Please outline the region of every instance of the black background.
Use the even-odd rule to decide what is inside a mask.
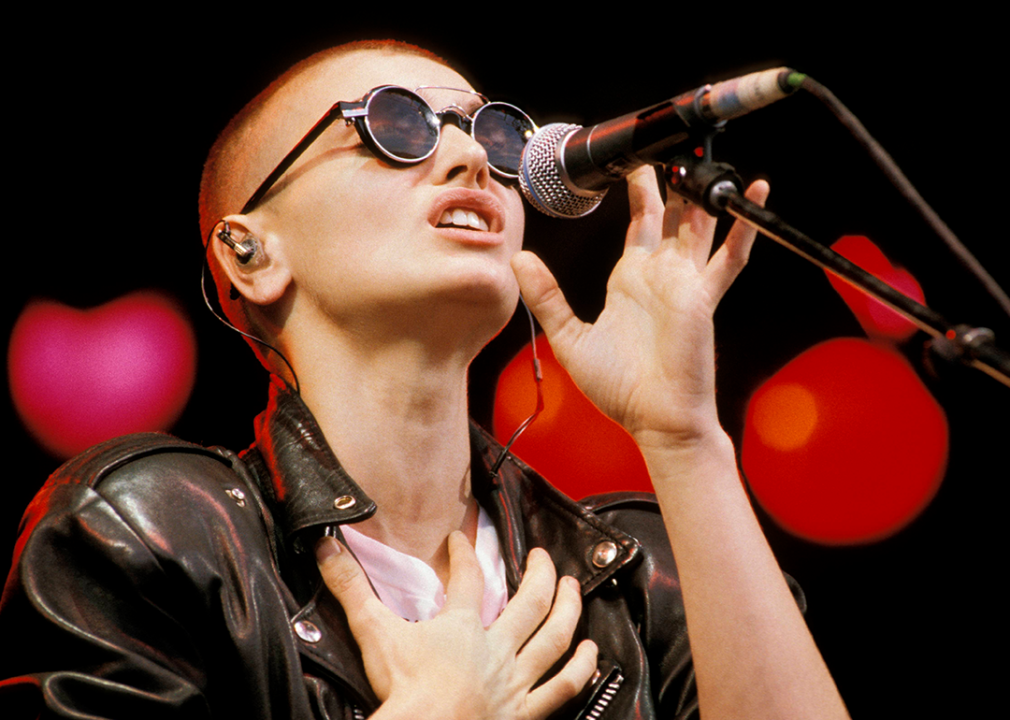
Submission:
[[[508,4],[434,7],[426,17],[377,22],[350,8],[225,12],[148,9],[146,18],[97,13],[40,17],[6,29],[28,49],[7,56],[6,285],[10,294],[2,309],[4,338],[29,298],[46,297],[88,308],[142,287],[166,289],[184,305],[197,330],[200,364],[193,398],[173,432],[189,440],[238,448],[251,441],[251,419],[265,404],[265,377],[239,337],[226,332],[202,307],[198,285],[201,257],[195,198],[204,154],[230,116],[284,68],[314,51],[352,39],[393,37],[422,45],[444,56],[489,95],[521,104],[542,124],[564,120],[588,125],[701,85],[755,69],[788,64],[819,79],[845,101],[892,154],[926,198],[1007,288],[1003,129],[997,112],[1001,38],[992,19],[982,15],[883,17],[847,5],[823,10],[818,22],[770,11],[729,18],[727,10],[657,10],[628,20],[615,11],[595,21],[576,12]],[[947,411],[952,433],[948,474],[935,501],[914,523],[890,539],[865,547],[824,548],[794,538],[764,522],[783,567],[800,580],[809,597],[809,624],[855,718],[972,716],[996,696],[999,648],[1006,643],[1006,602],[996,589],[997,577],[1007,571],[1003,497],[1007,479],[1007,389],[968,371],[951,371],[926,382]],[[991,327],[1007,348],[1008,320],[941,246],[822,107],[812,97],[798,96],[731,124],[715,145],[717,159],[733,163],[745,178],[769,177],[773,190],[769,206],[812,237],[828,244],[842,234],[866,234],[923,284],[929,304],[952,320]],[[759,240],[751,263],[718,312],[720,408],[724,424],[738,442],[749,393],[791,358],[822,339],[861,335],[860,328],[820,271],[767,240]],[[527,246],[543,254],[579,314],[589,320],[601,308],[606,278],[620,251],[627,214],[623,190],[617,187],[592,220],[552,221],[527,211]],[[0,550],[9,558],[21,511],[56,464],[23,432],[7,399],[3,407],[10,464],[0,508]],[[496,373],[528,337],[515,320],[475,363],[470,381],[474,415],[487,424]],[[917,335],[904,348],[918,366],[925,336]]]

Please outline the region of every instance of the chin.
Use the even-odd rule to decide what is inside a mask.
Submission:
[[[494,306],[504,304],[514,308],[519,296],[518,284],[510,264],[467,264],[463,263],[449,269],[443,288],[446,294],[459,298],[464,301]]]
[[[509,281],[504,283],[480,283],[464,284],[456,283],[454,288],[446,296],[449,319],[464,333],[466,327],[479,327],[486,336],[488,341],[500,332],[512,317],[519,301],[519,288],[510,272]]]

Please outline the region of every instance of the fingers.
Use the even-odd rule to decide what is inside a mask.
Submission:
[[[488,630],[506,642],[513,652],[517,652],[536,630],[551,610],[555,592],[556,574],[553,563],[546,551],[537,547],[530,552],[527,560],[527,569],[516,595],[509,602],[500,616]]]
[[[662,201],[655,169],[650,164],[637,169],[627,177],[631,219],[625,245],[626,249],[638,247],[651,252],[657,249],[664,243],[673,243],[674,247],[692,260],[698,270],[703,269],[708,262],[711,251],[716,223],[716,219],[702,209],[673,192],[669,192],[665,206]]]
[[[592,640],[584,640],[578,647],[575,653],[562,670],[549,680],[530,692],[527,701],[528,716],[532,718],[542,718],[548,716],[570,700],[577,696],[592,678],[597,669],[598,649]]]
[[[360,633],[371,628],[376,619],[384,614],[392,616],[374,593],[364,572],[357,561],[345,547],[332,537],[325,537],[320,539],[316,546],[317,563],[326,586],[341,604],[346,614],[353,634],[358,638]]]
[[[663,234],[665,209],[659,191],[655,168],[651,165],[644,165],[627,176],[628,191],[631,220],[626,238],[625,248],[640,247],[650,251],[657,249]]]
[[[571,577],[566,576],[558,583],[556,596],[548,618],[519,654],[520,661],[526,664],[526,669],[534,679],[538,679],[558,661],[570,646],[581,612],[581,591],[578,581]]]
[[[392,703],[405,696],[416,697],[420,688],[425,691],[442,682],[477,692],[477,696],[490,698],[491,707],[521,710],[515,716],[535,720],[543,720],[582,690],[595,671],[597,649],[591,641],[583,642],[561,670],[532,691],[530,690],[568,650],[582,610],[579,582],[567,576],[555,587],[556,571],[547,552],[535,548],[528,557],[526,572],[518,591],[498,620],[485,632],[477,614],[483,595],[483,578],[473,548],[463,533],[455,532],[449,536],[450,575],[445,606],[437,618],[414,624],[403,622],[380,603],[353,555],[333,538],[323,538],[317,545],[317,562],[326,585],[344,608],[352,631],[360,646],[369,680],[380,699]],[[451,610],[462,607],[475,612],[473,618]],[[447,691],[448,700],[463,697],[461,692]]]
[[[712,284],[714,297],[720,299],[742,270],[748,261],[756,236],[756,230],[738,219],[732,227],[723,243],[713,256],[706,271]],[[771,190],[767,182],[760,180],[753,183],[745,192],[745,197],[763,207]]]
[[[463,532],[455,531],[448,536],[448,543],[450,566],[450,574],[446,591],[446,598],[444,609],[470,609],[479,613],[483,597],[484,579],[474,549]]]
[[[679,224],[676,231],[675,243],[682,253],[691,259],[696,269],[700,272],[705,268],[709,261],[712,249],[717,219],[706,212],[703,208],[690,202],[686,203],[681,202],[682,210],[678,213],[679,219]],[[672,198],[667,202],[677,203],[677,199]]]
[[[553,563],[545,551],[538,548],[532,551],[527,561],[527,570],[519,591],[490,630],[503,634],[505,641],[526,643],[516,657],[516,666],[523,684],[528,687],[539,681],[569,649],[581,614],[581,587],[576,579],[566,576],[557,583],[555,596]],[[529,694],[526,701],[528,718],[546,717],[580,692],[596,671],[597,649],[595,642],[583,641],[562,669]]]
[[[528,251],[523,251],[514,255],[511,262],[513,270],[519,283],[523,299],[542,327],[556,353],[563,353],[562,347],[570,346],[584,330],[585,326],[575,315],[568,304],[554,277],[539,257]]]
[[[697,270],[702,270],[708,262],[712,247],[717,219],[687,199],[668,189],[663,226],[663,240],[672,244],[682,254],[691,259]]]

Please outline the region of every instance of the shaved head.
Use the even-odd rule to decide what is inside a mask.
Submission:
[[[353,42],[319,52],[293,66],[250,101],[229,123],[213,145],[205,163],[201,180],[199,204],[201,235],[206,239],[214,225],[225,216],[237,212],[294,143],[278,151],[274,146],[277,136],[290,135],[291,128],[287,126],[287,113],[281,111],[284,105],[295,101],[294,93],[290,91],[321,65],[357,52],[372,52],[391,55],[402,54],[420,56],[449,67],[442,58],[417,46],[394,40]],[[308,126],[299,129],[295,142],[310,128],[313,119]],[[349,100],[353,98],[332,98],[331,103],[341,100]]]
[[[225,217],[239,212],[247,200],[285,155],[334,102],[353,98],[328,97],[323,100],[325,107],[305,107],[311,93],[303,92],[320,76],[333,69],[335,62],[356,55],[409,55],[424,58],[451,69],[445,60],[422,48],[401,41],[386,40],[352,42],[319,52],[294,65],[251,100],[228,124],[212,146],[204,166],[200,184],[199,211],[201,235],[207,244],[213,229]],[[219,302],[228,318],[238,329],[271,343],[275,341],[271,326],[259,309],[252,306],[237,293],[213,252],[207,252],[207,259],[217,287]],[[262,364],[269,369],[277,369],[258,342],[248,342]]]

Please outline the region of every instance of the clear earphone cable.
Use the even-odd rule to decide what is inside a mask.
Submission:
[[[284,362],[291,374],[294,384],[293,388],[296,393],[300,393],[300,384],[296,373],[292,365],[286,357],[278,348],[262,339],[238,328],[214,308],[211,302],[207,291],[206,278],[209,261],[210,245],[216,225],[208,233],[205,245],[205,251],[201,268],[200,286],[205,305],[214,317],[228,328],[272,351]]]
[[[537,353],[536,336],[534,320],[532,313],[520,295],[520,301],[528,317],[531,334],[532,362],[536,388],[536,405],[533,413],[519,425],[503,448],[497,459],[489,471],[490,476],[494,477],[500,468],[514,443],[519,437],[532,423],[540,414],[544,408],[544,399],[542,382],[543,378],[541,364]]]

